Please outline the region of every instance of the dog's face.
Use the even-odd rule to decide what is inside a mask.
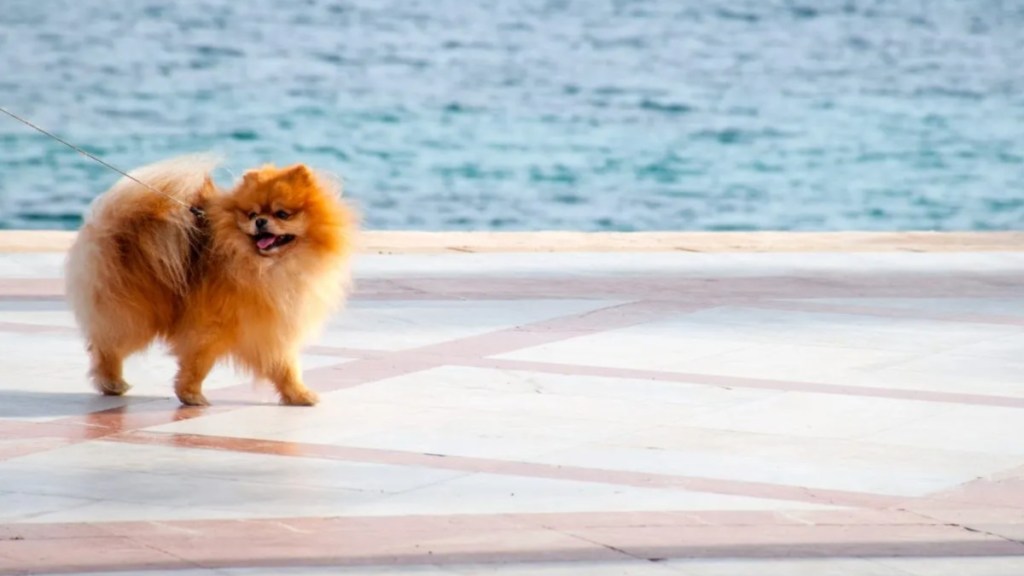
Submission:
[[[268,265],[288,262],[292,271],[299,267],[307,272],[320,266],[336,262],[350,252],[357,223],[356,215],[340,197],[340,187],[334,182],[320,176],[303,164],[282,168],[268,166],[248,171],[233,190],[211,201],[207,212],[214,248],[240,264],[234,272],[244,275],[251,272],[250,265],[255,264],[258,270],[266,270]]]
[[[239,230],[250,238],[254,250],[262,257],[278,257],[303,241],[309,229],[310,206],[321,192],[314,177],[306,166],[301,164],[281,169],[266,167],[246,173],[233,198],[235,222]]]

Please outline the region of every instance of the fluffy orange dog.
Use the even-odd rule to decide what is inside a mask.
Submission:
[[[206,213],[198,220],[186,207],[124,178],[96,201],[67,259],[67,293],[78,323],[87,338],[93,384],[106,395],[123,395],[130,387],[122,377],[123,359],[161,338],[180,362],[174,389],[183,405],[206,405],[201,384],[215,363],[224,357],[256,376],[274,383],[284,405],[314,405],[318,397],[302,383],[298,357],[301,344],[343,300],[349,283],[348,260],[356,228],[354,212],[340,199],[340,191],[302,164],[282,169],[267,167],[247,172],[233,190],[224,193],[215,187],[210,176],[216,160],[191,155],[135,170],[132,176]]]

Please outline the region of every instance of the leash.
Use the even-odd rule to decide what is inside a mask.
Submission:
[[[117,168],[85,150],[67,141],[44,129],[1,106],[0,111],[10,117],[35,130],[109,169],[129,179],[153,192],[157,193],[186,208],[197,218],[201,220],[205,217],[204,213],[199,207],[193,206],[142,181],[124,171]]]

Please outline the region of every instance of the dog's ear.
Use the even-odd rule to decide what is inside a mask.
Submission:
[[[259,170],[253,169],[254,170],[249,170],[244,173],[242,179],[242,185],[250,186],[254,186],[260,183],[261,179],[261,175]]]
[[[207,174],[204,179],[201,190],[203,194],[208,194],[216,192],[216,186],[210,174]]]
[[[312,187],[314,184],[314,176],[312,171],[304,164],[299,163],[281,170],[281,178],[288,182],[292,185],[298,187]]]

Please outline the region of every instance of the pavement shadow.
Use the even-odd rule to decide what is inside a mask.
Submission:
[[[0,389],[0,418],[46,418],[82,415],[130,406],[133,411],[144,409],[143,405],[151,404],[153,409],[167,410],[170,397],[132,395],[120,397],[108,397],[91,391],[75,392],[48,392]]]

